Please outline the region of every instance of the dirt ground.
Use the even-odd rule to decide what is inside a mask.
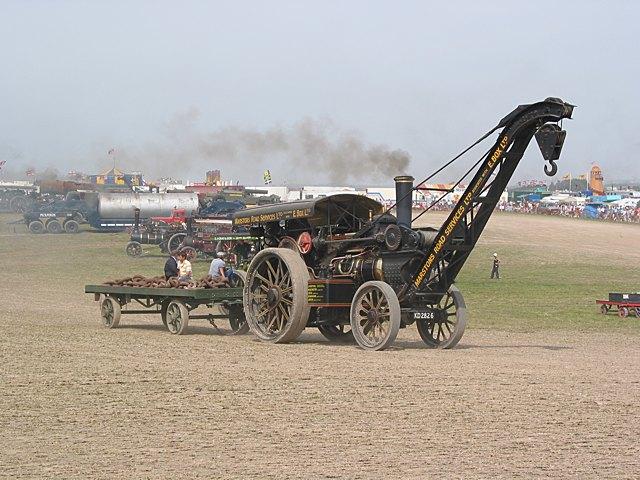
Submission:
[[[0,236],[0,252],[8,252],[8,242],[18,242],[22,249],[40,248],[42,267],[26,265],[12,282],[0,283],[0,373],[0,478],[313,478],[639,478],[640,472],[640,334],[621,331],[542,330],[533,332],[475,329],[472,321],[459,346],[447,352],[425,349],[414,328],[402,330],[393,349],[383,352],[364,352],[353,346],[330,345],[319,333],[307,329],[298,343],[277,346],[261,343],[250,336],[228,336],[224,321],[219,332],[202,322],[193,322],[187,335],[171,336],[156,317],[124,317],[120,329],[108,330],[100,325],[97,306],[81,287],[95,278],[60,278],[47,260],[57,249],[45,250],[46,237],[7,235]],[[498,214],[492,219],[482,245],[548,245],[563,258],[583,258],[604,241],[615,265],[637,265],[640,227]]]

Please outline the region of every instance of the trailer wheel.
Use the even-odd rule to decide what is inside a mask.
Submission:
[[[189,317],[189,311],[182,301],[173,300],[167,305],[166,316],[166,326],[171,333],[179,335],[185,332],[188,325]]]
[[[298,253],[283,248],[267,248],[262,250],[254,257],[249,266],[243,294],[244,309],[250,329],[261,340],[274,343],[285,343],[295,340],[305,328],[309,317],[310,308],[308,304],[307,293],[309,274],[305,263]]]
[[[626,307],[622,306],[618,308],[618,313],[619,317],[624,318],[626,318],[629,314],[629,309]]]
[[[330,341],[336,343],[352,343],[355,341],[353,333],[350,324],[345,325],[322,325],[318,326],[318,329],[323,336]]]
[[[600,306],[600,310],[603,315],[606,315],[608,313],[609,309],[609,307],[607,305],[603,304]]]
[[[63,227],[62,226],[58,220],[53,219],[49,221],[48,220],[46,227],[48,232],[52,234],[59,234],[63,231]]]
[[[44,224],[40,221],[32,221],[31,223],[30,221],[28,228],[31,233],[36,234],[40,234],[44,232],[45,230]]]
[[[239,308],[239,312],[233,313],[231,309],[225,305],[219,305],[219,308],[222,313],[228,315],[231,330],[233,335],[241,335],[249,332],[249,326],[247,322],[242,308]],[[243,288],[246,283],[247,273],[241,270],[234,270],[234,274],[235,278],[230,279],[229,287],[239,288]]]
[[[138,257],[142,256],[143,252],[142,246],[139,242],[133,241],[129,241],[126,246],[125,249],[126,254],[131,257]]]
[[[108,328],[114,328],[118,327],[121,316],[121,306],[119,302],[114,298],[109,296],[104,296],[101,301],[101,317],[104,325]]]
[[[640,318],[640,307],[636,307],[634,310],[636,318]]]
[[[75,234],[79,232],[79,224],[77,221],[73,220],[68,220],[63,224],[65,232],[71,234]]]
[[[466,326],[467,320],[466,305],[463,297],[457,286],[451,285],[447,293],[443,296],[438,305],[434,307],[436,314],[434,320],[419,320],[416,322],[419,334],[426,345],[432,348],[437,348],[448,349],[454,347],[462,337]]]
[[[165,327],[167,327],[167,310],[168,306],[171,301],[172,300],[166,299],[161,302],[161,320]]]
[[[396,293],[390,285],[381,281],[368,281],[361,285],[356,292],[351,304],[350,314],[351,330],[356,341],[361,348],[368,350],[383,350],[391,346],[397,336],[401,322],[401,314],[400,305]]]

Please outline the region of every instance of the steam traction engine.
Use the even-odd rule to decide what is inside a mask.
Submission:
[[[234,214],[234,227],[249,227],[251,235],[260,238],[260,250],[250,263],[243,294],[244,309],[251,331],[262,340],[272,342],[294,341],[305,327],[316,327],[328,338],[335,341],[354,340],[364,349],[383,350],[393,343],[400,328],[415,323],[422,339],[428,347],[451,348],[461,339],[467,322],[465,301],[453,282],[477,241],[531,139],[535,135],[543,156],[549,163],[544,172],[551,176],[557,172],[556,164],[566,135],[558,122],[571,117],[573,106],[553,97],[538,103],[519,106],[476,142],[425,180],[429,179],[493,133],[500,130],[496,141],[453,187],[473,173],[466,191],[440,228],[412,228],[412,204],[413,178],[408,176],[396,177],[396,217],[377,202],[364,196],[343,194],[317,199],[247,209]],[[445,197],[447,190],[432,206]]]

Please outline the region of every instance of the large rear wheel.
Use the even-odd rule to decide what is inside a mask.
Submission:
[[[274,343],[283,343],[295,340],[305,328],[308,320],[310,308],[307,299],[307,290],[309,275],[306,265],[298,253],[283,248],[268,248],[259,252],[252,261],[248,269],[243,298],[245,312],[250,329],[261,340]]]
[[[167,244],[168,249],[170,253],[175,251],[181,248],[183,242],[186,237],[186,233],[177,233],[173,235],[172,235],[169,240]]]
[[[463,297],[457,286],[451,285],[447,293],[443,296],[438,305],[434,305],[434,318],[427,320],[420,320],[416,321],[419,334],[425,344],[432,348],[437,348],[448,349],[453,347],[458,343],[462,336],[466,327],[467,319],[466,305]]]
[[[356,292],[352,301],[350,314],[351,322],[351,328],[354,337],[359,346],[367,350],[383,350],[392,345],[396,338],[401,324],[401,310],[397,295],[390,285],[381,281],[368,281],[361,285]]]

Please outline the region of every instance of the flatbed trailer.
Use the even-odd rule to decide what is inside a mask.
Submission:
[[[600,305],[600,312],[605,315],[611,310],[615,308],[619,317],[624,318],[628,317],[633,312],[637,318],[640,318],[640,302],[637,302],[625,300],[596,300],[596,304]]]
[[[85,285],[85,293],[94,294],[95,299],[100,305],[100,313],[103,324],[108,328],[117,328],[122,315],[144,315],[153,314],[160,315],[163,323],[171,333],[180,335],[184,333],[190,320],[197,319],[207,319],[213,326],[215,319],[228,319],[233,333],[238,334],[245,333],[249,330],[242,307],[242,287],[204,289],[154,288],[145,288],[122,286],[98,285]],[[190,313],[199,306],[219,307],[220,313],[194,314]]]

